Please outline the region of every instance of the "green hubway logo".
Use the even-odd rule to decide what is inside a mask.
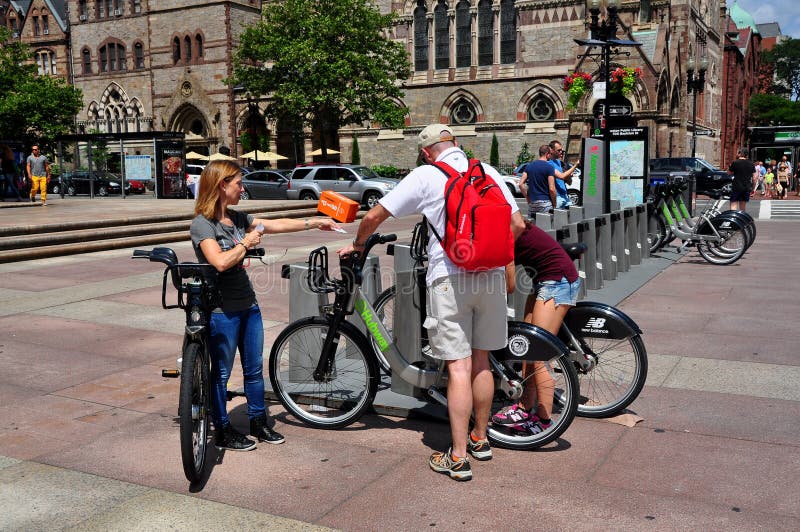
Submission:
[[[389,348],[389,343],[381,333],[379,329],[377,316],[371,312],[365,301],[363,299],[359,299],[355,305],[355,309],[364,321],[366,327],[374,338],[382,353]]]

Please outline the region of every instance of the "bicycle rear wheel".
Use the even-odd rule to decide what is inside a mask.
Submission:
[[[552,423],[548,429],[536,434],[532,434],[512,428],[489,424],[487,432],[488,437],[492,443],[502,447],[520,450],[532,450],[548,444],[556,440],[569,427],[575,416],[577,408],[579,389],[577,373],[572,363],[566,355],[561,355],[545,363],[538,371],[547,370],[555,382],[553,408],[551,414]],[[519,398],[510,398],[501,392],[496,391],[491,411],[495,413],[503,408],[517,403]],[[526,384],[523,378],[522,362],[509,360],[499,362],[509,371],[516,375],[516,379],[524,386]],[[532,380],[532,373],[528,380]]]
[[[334,369],[330,377],[325,379],[315,379],[314,375],[329,328],[329,319],[317,316],[295,321],[280,333],[273,346],[269,358],[270,379],[272,388],[287,411],[303,422],[316,428],[333,429],[344,427],[358,420],[371,405],[377,392],[379,377],[378,369],[372,349],[364,336],[351,324],[342,321],[339,330],[339,336],[334,359]]]
[[[741,224],[733,220],[714,218],[710,222],[714,227],[717,233],[723,238],[723,242],[711,242],[703,240],[697,242],[697,248],[702,257],[710,263],[717,265],[729,265],[735,263],[744,253],[747,249],[748,245],[748,238],[745,233]],[[711,234],[711,232],[707,229],[699,234]]]
[[[208,440],[210,394],[209,371],[205,350],[202,344],[192,341],[185,346],[182,355],[182,363],[180,383],[179,405],[180,441],[183,467],[186,478],[191,482],[198,482],[203,477]]]
[[[654,212],[648,216],[648,241],[651,254],[657,252],[662,246],[667,236],[667,228],[665,223],[661,216]]]

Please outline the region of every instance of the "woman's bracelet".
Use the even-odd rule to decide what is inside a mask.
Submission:
[[[241,244],[244,248],[247,253],[248,248],[247,245],[242,241],[240,241],[235,244],[237,245]]]
[[[305,220],[305,230],[309,230],[311,228],[310,221],[307,217]]]

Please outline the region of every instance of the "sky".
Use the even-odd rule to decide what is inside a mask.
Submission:
[[[757,24],[772,22],[778,22],[782,33],[796,39],[800,37],[800,0],[738,0],[738,5],[750,13]],[[727,0],[729,9],[734,0]]]

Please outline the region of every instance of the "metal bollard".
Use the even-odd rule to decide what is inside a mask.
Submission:
[[[415,262],[411,257],[409,244],[393,244],[393,249],[396,293],[394,303],[393,339],[399,351],[408,362],[422,361],[421,348],[421,322],[409,317],[416,317],[425,301],[420,301],[419,282],[425,284],[425,269],[417,267]],[[405,395],[414,395],[414,387],[401,379],[392,379],[391,384],[392,391]],[[422,290],[422,297],[425,297],[425,290]],[[424,315],[419,318],[424,321]]]
[[[584,220],[584,208],[580,206],[568,206],[568,217],[569,223],[576,223]]]
[[[647,204],[640,204],[636,206],[637,220],[638,238],[641,249],[641,256],[642,260],[650,257],[650,246],[648,240],[648,225]]]
[[[638,221],[635,207],[630,207],[625,209],[625,216],[624,214],[626,237],[626,247],[629,251],[628,258],[630,266],[633,266],[641,264],[641,243],[639,242]]]
[[[585,287],[593,290],[602,288],[602,278],[601,269],[598,267],[599,263],[597,259],[597,236],[594,217],[578,223],[578,227],[579,241],[586,244],[587,248],[579,262],[584,273],[583,279]]]
[[[320,307],[329,303],[328,293],[322,293],[318,294],[310,291],[307,284],[308,268],[307,263],[296,263],[294,264],[283,264],[281,272],[282,278],[289,279],[289,313],[290,322],[309,316],[316,316],[320,314]],[[298,383],[307,377],[301,364],[308,355],[302,351],[301,347],[303,343],[298,335],[298,340],[289,344],[289,381]],[[307,331],[306,335],[312,335],[311,331]],[[308,342],[316,339],[308,337]]]
[[[553,229],[553,224],[552,215],[547,213],[535,213],[536,215],[534,222],[536,226],[546,231]]]
[[[562,209],[555,209],[553,212],[553,228],[557,230],[562,228],[566,226],[570,223],[569,218],[569,211]]]
[[[607,213],[595,218],[595,225],[597,236],[597,252],[598,268],[602,271],[602,280],[614,280],[617,276],[616,260],[613,254],[611,232],[611,215]]]
[[[628,271],[629,268],[625,266],[625,262],[623,258],[625,255],[625,243],[624,220],[624,211],[615,211],[611,213],[611,240],[612,260],[616,265],[616,271],[618,275],[621,272]]]

